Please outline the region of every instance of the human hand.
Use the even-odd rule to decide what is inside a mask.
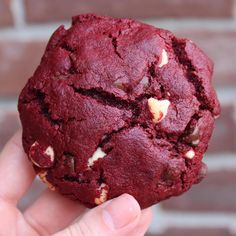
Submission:
[[[0,229],[0,236],[37,236],[41,235],[68,236],[89,236],[93,235],[104,236],[108,235],[111,236],[120,235],[118,236],[133,235],[138,236],[144,235],[151,221],[151,209],[149,208],[141,211],[137,202],[132,196],[125,194],[115,199],[109,201],[97,207],[87,211],[85,207],[77,202],[67,199],[55,192],[49,190],[45,190],[36,201],[22,213],[17,207],[18,202],[29,188],[35,176],[34,171],[30,163],[25,156],[22,146],[21,139],[21,134],[19,131],[8,143],[0,154],[0,220],[1,224]]]

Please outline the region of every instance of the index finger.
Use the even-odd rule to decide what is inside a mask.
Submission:
[[[22,145],[21,136],[21,131],[18,131],[9,141],[6,145],[2,151],[0,155],[0,198],[16,205],[18,201],[24,194],[30,186],[35,176],[34,171],[24,152]]]

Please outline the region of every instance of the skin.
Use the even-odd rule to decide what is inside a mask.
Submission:
[[[34,171],[23,150],[21,140],[21,132],[19,131],[14,135],[1,152],[0,157],[0,211],[5,213],[0,215],[0,220],[1,224],[0,235],[17,236],[29,235],[34,236],[44,236],[49,235],[60,236],[107,235],[111,236],[120,235],[138,236],[144,235],[151,221],[152,215],[150,208],[141,211],[139,204],[132,196],[125,194],[115,199],[109,201],[97,207],[90,210],[85,209],[85,207],[78,203],[65,198],[57,193],[49,190],[45,190],[34,203],[27,208],[23,213],[17,207],[17,203],[27,191],[35,177]]]

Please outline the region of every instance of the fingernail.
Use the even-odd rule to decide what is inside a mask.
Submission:
[[[110,229],[114,230],[122,228],[126,226],[135,220],[140,213],[141,212],[140,207],[136,200],[131,196],[127,194],[124,194],[119,197],[105,204],[103,211],[103,217],[106,224]]]

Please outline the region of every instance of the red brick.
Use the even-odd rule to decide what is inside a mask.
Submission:
[[[8,26],[13,24],[13,21],[9,5],[10,4],[10,0],[0,0],[0,27],[3,27]]]
[[[29,22],[42,22],[60,20],[70,20],[71,15],[75,15],[80,13],[95,12],[99,14],[102,14],[120,17],[132,17],[136,18],[155,17],[204,17],[208,18],[215,17],[231,17],[233,13],[232,12],[233,0],[197,0],[199,1],[191,0],[177,0],[173,1],[159,0],[119,0],[121,1],[113,0],[98,0],[100,1],[92,0],[89,1],[85,0],[56,0],[52,1],[44,0],[25,0],[26,4],[26,16]]]
[[[152,234],[148,233],[144,235],[147,236],[191,236],[189,235],[194,236],[233,236],[229,231],[229,230],[221,228],[187,228],[189,229],[183,228],[170,228],[172,229],[168,229],[165,233],[161,234]]]
[[[236,171],[229,171],[223,170],[221,171],[216,171],[208,174],[208,175],[201,183],[197,185],[192,187],[189,191],[181,196],[172,198],[163,202],[162,206],[166,209],[170,210],[193,211],[210,211],[214,212],[218,211],[229,212],[236,212],[236,203],[235,199],[236,193],[235,181],[236,177]]]
[[[41,42],[30,42],[0,41],[0,96],[16,96],[23,87],[27,80],[33,73],[39,63],[45,47],[45,43]]]
[[[20,126],[18,115],[17,111],[12,111],[2,110],[0,114],[0,151],[2,148],[8,140]]]
[[[226,86],[236,85],[236,72],[235,68],[236,54],[236,30],[233,31],[229,30],[216,31],[210,30],[199,30],[187,29],[189,30],[184,30],[180,32],[176,31],[177,35],[191,39],[199,45],[209,56],[215,63],[214,84],[222,86]]]
[[[208,152],[232,152],[236,151],[236,124],[234,118],[234,109],[235,109],[233,105],[224,105],[226,106],[222,106],[222,112],[220,117],[216,120],[215,127],[212,138],[210,142],[209,148]]]

